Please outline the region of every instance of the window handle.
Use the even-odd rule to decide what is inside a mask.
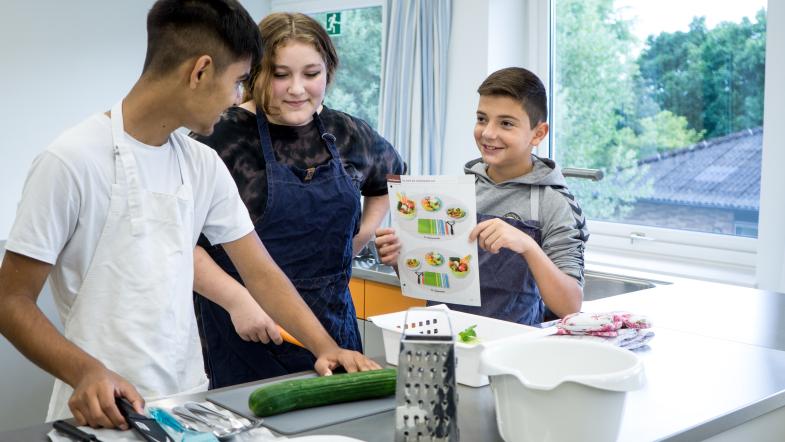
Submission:
[[[655,238],[646,236],[646,234],[645,233],[637,232],[632,232],[629,236],[630,240],[630,244],[634,244],[635,239],[636,240],[651,241],[655,241]]]
[[[576,168],[563,168],[562,171],[563,176],[568,177],[576,178],[589,179],[593,181],[600,181],[604,176],[604,172],[598,169]]]

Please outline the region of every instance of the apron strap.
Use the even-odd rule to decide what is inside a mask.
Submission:
[[[144,220],[144,207],[142,201],[142,189],[138,172],[137,162],[133,153],[127,144],[122,115],[122,101],[113,106],[111,112],[111,118],[113,145],[115,156],[115,183],[128,189],[128,201],[132,236],[142,236],[146,231],[146,224]],[[183,145],[181,141],[176,139],[173,131],[169,136],[167,141],[175,151],[182,184],[187,187],[191,184],[184,170]]]
[[[257,106],[256,113],[257,127],[259,132],[262,150],[266,163],[271,164],[276,162],[275,156],[273,151],[272,142],[269,130],[268,121],[262,109]],[[340,161],[337,148],[334,143],[336,139],[334,135],[326,132],[318,113],[315,112],[312,117],[316,125],[322,139],[326,145],[332,160],[336,160]]]
[[[268,121],[262,109],[257,106],[256,111],[257,128],[259,133],[262,152],[267,164],[274,164],[276,160],[274,154],[272,146],[272,142],[269,130]]]
[[[117,184],[127,184],[128,200],[132,236],[139,236],[145,233],[144,212],[141,200],[141,188],[135,158],[126,143],[122,112],[122,100],[114,105],[111,111],[112,134],[114,150],[116,155],[116,168],[118,164],[120,167],[116,169],[116,176]]]
[[[530,188],[530,193],[531,215],[531,220],[535,221],[539,221],[539,204],[540,190],[540,186],[532,185]]]
[[[336,145],[335,146],[336,137],[332,134],[326,131],[318,113],[314,113],[313,118],[315,122],[320,135],[322,139],[325,143],[331,155],[332,159],[340,162],[340,157]]]

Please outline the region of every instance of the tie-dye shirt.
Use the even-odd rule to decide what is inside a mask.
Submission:
[[[320,117],[326,131],[335,136],[337,146],[344,168],[364,197],[387,195],[386,174],[405,174],[405,164],[393,146],[364,121],[342,112],[323,107]],[[267,177],[255,114],[239,107],[231,107],[224,113],[210,136],[191,135],[196,139],[213,148],[225,163],[235,180],[242,198],[249,210],[252,219],[255,223],[264,213],[267,197]],[[329,161],[330,155],[318,132],[315,121],[303,126],[290,126],[269,124],[274,153],[279,162],[305,169],[318,166]]]

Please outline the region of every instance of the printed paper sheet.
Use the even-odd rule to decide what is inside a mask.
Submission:
[[[478,257],[476,240],[470,244],[467,238],[476,225],[476,200],[473,176],[388,176],[388,186],[392,224],[402,245],[398,263],[402,292],[406,296],[440,302],[479,306],[480,300]]]

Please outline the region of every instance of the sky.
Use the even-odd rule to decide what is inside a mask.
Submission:
[[[753,23],[755,14],[758,10],[767,6],[767,0],[616,0],[615,5],[617,9],[621,9],[623,18],[635,18],[633,32],[642,43],[648,35],[664,32],[687,31],[692,18],[696,16],[706,16],[706,26],[710,29],[723,21],[739,22],[746,15]]]

